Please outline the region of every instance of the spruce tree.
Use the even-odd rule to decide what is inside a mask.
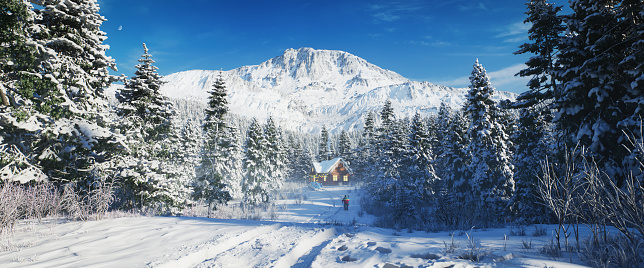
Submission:
[[[105,55],[106,47],[102,43],[106,38],[100,28],[104,19],[98,14],[99,8],[95,2],[33,1],[41,8],[35,9],[23,1],[4,1],[2,12],[2,33],[0,53],[0,90],[2,125],[4,137],[13,137],[4,141],[10,144],[20,143],[28,146],[20,146],[20,153],[30,160],[21,167],[35,168],[57,182],[82,182],[82,187],[88,187],[94,180],[108,177],[99,166],[110,166],[109,161],[116,148],[115,135],[107,129],[108,105],[101,91],[110,84],[112,79],[107,69],[115,69],[114,61]]]
[[[135,75],[125,83],[125,87],[116,94],[120,104],[117,110],[117,114],[122,117],[131,120],[126,120],[126,127],[131,128],[135,131],[139,131],[145,143],[152,141],[163,139],[165,135],[171,132],[172,103],[164,96],[159,92],[160,88],[163,83],[162,78],[157,72],[157,67],[153,65],[154,61],[149,53],[148,49],[145,43],[143,45],[144,53],[139,60],[140,64],[136,65]]]
[[[361,138],[356,149],[355,158],[352,165],[355,174],[355,178],[366,181],[371,180],[373,172],[371,171],[374,167],[373,164],[375,161],[375,129],[375,120],[373,112],[370,111],[366,116],[362,132]]]
[[[387,100],[384,105],[380,113],[381,125],[377,128],[374,152],[377,159],[375,163],[377,169],[375,174],[373,174],[376,178],[389,177],[398,177],[398,165],[396,157],[396,150],[399,149],[398,146],[402,141],[396,139],[396,135],[401,129],[398,127],[393,108],[390,100]]]
[[[514,188],[513,169],[511,162],[511,151],[509,139],[504,130],[504,126],[499,123],[500,113],[496,104],[491,98],[494,93],[494,89],[491,85],[485,70],[476,59],[470,80],[471,84],[469,88],[465,105],[465,112],[471,122],[468,129],[469,142],[468,151],[472,158],[467,168],[469,181],[473,196],[483,207],[482,215],[491,219],[496,218],[506,207],[508,200],[512,196]]]
[[[280,189],[284,182],[287,172],[285,148],[284,148],[281,130],[277,126],[272,117],[269,117],[264,130],[264,134],[266,145],[266,157],[267,162],[266,164],[269,189],[272,191]]]
[[[300,141],[295,138],[295,134],[291,133],[289,136],[289,149],[288,158],[290,161],[288,162],[289,166],[288,170],[289,174],[288,179],[297,182],[307,182],[311,166],[311,156],[307,152],[308,150],[304,147]]]
[[[269,183],[270,181],[267,164],[268,163],[267,154],[267,144],[262,127],[257,120],[258,119],[253,118],[247,133],[246,146],[246,155],[244,165],[244,169],[246,172],[242,184],[242,191],[244,194],[243,202],[250,205],[253,205],[270,202],[270,191],[272,187]]]
[[[353,150],[350,138],[348,134],[345,130],[342,130],[340,134],[339,141],[339,149],[338,153],[341,158],[350,165],[353,160],[352,158],[353,152]]]
[[[555,120],[563,142],[560,148],[575,148],[576,143],[588,149],[586,155],[597,161],[604,171],[620,185],[625,175],[623,171],[632,169],[626,135],[634,134],[641,138],[638,118],[642,118],[642,95],[641,70],[642,62],[635,59],[642,59],[641,45],[642,35],[642,1],[604,1],[576,0],[571,2],[572,13],[564,18],[570,34],[563,39],[558,63],[562,66],[558,76],[562,83],[556,95],[554,108],[557,109]]]
[[[438,192],[438,183],[440,179],[438,178],[434,169],[434,154],[426,126],[421,115],[417,112],[412,119],[409,137],[409,152],[407,158],[408,165],[403,165],[404,168],[402,174],[403,177],[414,178],[413,183],[417,187],[419,194],[420,192],[425,200]]]
[[[441,176],[444,180],[448,198],[455,202],[462,203],[471,199],[471,186],[468,179],[467,168],[471,160],[471,156],[467,150],[469,142],[468,129],[469,123],[468,119],[460,109],[451,113],[452,117],[448,123],[448,129],[444,138],[443,144],[443,152],[440,158],[444,164]]]
[[[232,134],[226,123],[225,117],[228,111],[228,104],[226,96],[226,88],[221,73],[213,84],[208,101],[208,105],[205,111],[206,117],[202,127],[204,134],[205,142],[198,175],[194,183],[195,194],[192,196],[196,199],[203,199],[207,201],[209,210],[213,208],[213,204],[220,204],[228,202],[232,197],[226,189],[235,186],[229,186],[223,181],[232,179],[232,184],[236,181],[234,172],[226,172],[230,165],[234,163],[233,159],[236,151],[235,141],[228,136]]]
[[[181,208],[186,202],[174,202],[176,191],[185,192],[188,186],[180,182],[180,173],[169,164],[172,160],[174,152],[182,149],[174,147],[179,141],[179,135],[173,131],[172,118],[174,114],[173,105],[159,90],[163,82],[145,44],[143,44],[144,53],[136,66],[135,75],[125,83],[125,87],[117,93],[118,105],[115,110],[120,117],[118,123],[122,133],[127,137],[128,151],[120,157],[120,168],[124,187],[133,193],[132,198],[127,206],[150,207],[163,210],[160,213],[167,213],[176,208]]]
[[[514,178],[516,185],[516,191],[512,198],[512,205],[517,214],[523,219],[529,222],[539,222],[545,218],[547,214],[541,200],[537,199],[538,194],[537,190],[539,171],[542,161],[548,158],[552,159],[549,149],[553,144],[550,124],[539,111],[543,111],[537,107],[528,107],[520,110],[521,112],[518,123],[518,131],[512,138],[515,145],[515,156],[513,159],[513,164],[515,168]]]
[[[529,90],[518,96],[514,106],[518,108],[533,106],[539,103],[548,102],[552,100],[557,84],[557,80],[555,74],[556,68],[555,61],[559,48],[559,44],[562,34],[565,29],[561,17],[557,14],[562,10],[562,6],[555,6],[546,0],[530,0],[526,3],[528,11],[525,13],[528,17],[523,21],[532,25],[528,32],[531,43],[523,43],[514,54],[523,54],[528,53],[535,54],[526,62],[527,68],[520,71],[517,75],[524,77],[532,77],[527,85]],[[544,104],[537,107],[547,107]]]
[[[447,136],[449,132],[450,124],[451,119],[454,112],[450,106],[442,100],[435,120],[435,135],[430,137],[430,143],[432,147],[434,154],[436,158],[434,162],[434,167],[435,167],[437,176],[442,178],[446,177],[446,171],[449,164],[443,156],[448,145],[446,142]]]
[[[318,162],[326,161],[331,159],[331,153],[329,147],[329,134],[327,130],[325,125],[323,125],[320,134],[319,146],[318,155],[317,160],[318,158]]]
[[[48,79],[39,78],[45,72],[37,65],[42,53],[40,53],[27,43],[33,42],[29,30],[33,25],[34,13],[28,3],[23,0],[4,1],[0,9],[0,161],[2,167],[0,171],[4,180],[25,182],[32,179],[38,181],[48,178],[32,155],[41,155],[36,146],[31,146],[47,139],[40,129],[45,122],[50,121],[49,115],[52,114],[52,101],[56,99],[48,96],[47,92],[55,92],[56,85]],[[29,121],[38,124],[37,128],[25,126]]]

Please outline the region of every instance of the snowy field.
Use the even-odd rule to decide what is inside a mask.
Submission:
[[[277,220],[267,221],[231,220],[186,217],[126,217],[83,222],[68,222],[52,219],[41,222],[21,221],[12,235],[5,234],[0,243],[0,267],[369,267],[584,267],[568,263],[570,255],[554,259],[537,253],[543,245],[549,243],[554,226],[548,226],[548,235],[535,237],[531,235],[534,227],[526,227],[526,236],[509,236],[516,228],[446,232],[431,232],[387,229],[366,226],[374,220],[370,215],[359,213],[358,196],[353,188],[338,186],[315,191],[304,188],[301,193],[307,198],[296,200],[278,200]],[[351,197],[351,205],[348,211],[343,211],[340,200],[346,193]],[[479,262],[461,258],[469,254],[480,257]],[[532,248],[525,249],[524,242],[531,243]],[[576,256],[572,256],[572,262],[580,263]]]

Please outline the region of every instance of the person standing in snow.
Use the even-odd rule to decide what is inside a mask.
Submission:
[[[344,206],[344,210],[348,210],[349,200],[349,198],[345,195],[343,199],[342,198],[342,202]]]

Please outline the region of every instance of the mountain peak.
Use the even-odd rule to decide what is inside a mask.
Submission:
[[[467,90],[438,86],[431,83],[412,81],[394,72],[381,68],[347,52],[334,50],[320,50],[306,47],[297,49],[287,49],[283,54],[256,65],[242,67],[222,73],[228,92],[228,97],[231,113],[264,120],[271,115],[284,129],[318,132],[324,124],[332,132],[361,128],[368,112],[379,112],[386,100],[391,100],[394,109],[399,117],[410,116],[417,112],[424,114],[435,112],[442,101],[456,107],[463,104]],[[208,92],[220,71],[195,70],[167,75],[161,90],[166,95],[176,98],[196,97],[206,103],[208,96]],[[512,94],[496,94],[496,98],[515,98]]]

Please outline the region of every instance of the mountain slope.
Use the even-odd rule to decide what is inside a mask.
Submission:
[[[358,129],[362,127],[364,118],[369,111],[378,112],[386,100],[390,99],[398,117],[411,116],[417,111],[424,115],[436,111],[442,100],[455,107],[460,107],[464,101],[467,88],[454,88],[435,85],[428,82],[411,81],[394,72],[383,69],[347,52],[302,48],[285,50],[284,54],[259,64],[221,72],[227,87],[231,113],[249,117],[256,117],[261,121],[270,116],[274,117],[283,128],[316,133],[324,124],[331,131]],[[195,98],[206,102],[210,88],[221,71],[192,70],[168,75],[163,79],[168,82],[161,88],[162,92],[172,98]],[[497,91],[496,99],[514,99],[515,94]]]

